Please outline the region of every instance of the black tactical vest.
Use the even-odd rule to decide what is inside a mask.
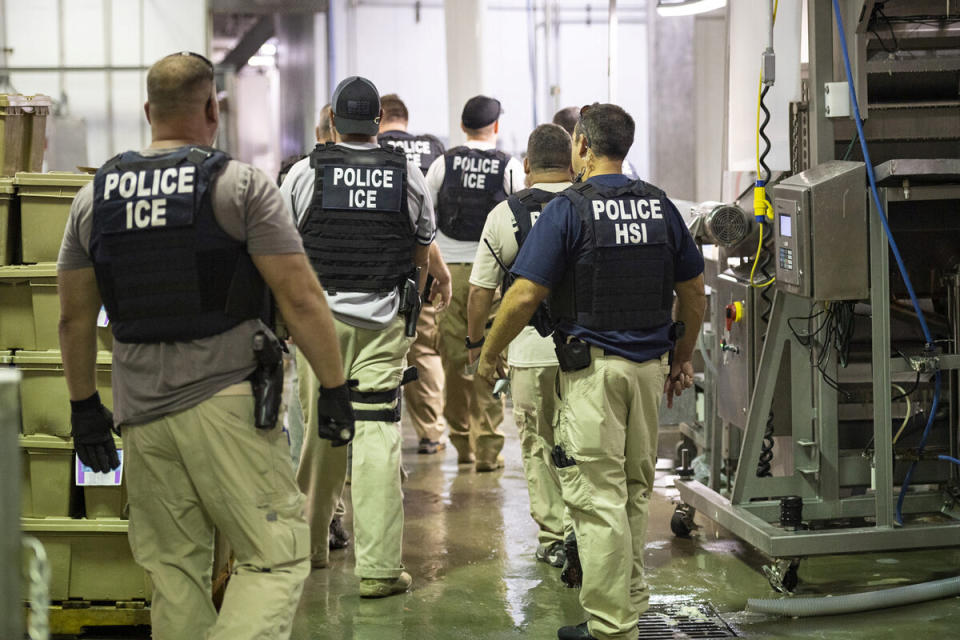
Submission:
[[[399,149],[405,153],[409,161],[418,166],[425,175],[433,161],[444,154],[444,147],[438,139],[431,135],[415,135],[399,130],[391,130],[378,135],[378,142],[385,148],[390,147]]]
[[[342,291],[387,293],[398,287],[415,269],[413,258],[416,241],[408,211],[406,167],[407,159],[401,151],[381,148],[355,149],[331,143],[317,146],[309,157],[315,172],[314,195],[307,215],[301,220],[300,227],[306,253],[326,290],[331,293]]]
[[[90,246],[98,287],[117,341],[132,343],[152,343],[186,341],[212,336],[227,331],[245,320],[267,316],[267,290],[246,249],[245,244],[229,236],[216,222],[211,201],[212,182],[230,159],[225,153],[206,147],[184,147],[159,156],[146,156],[130,151],[112,158],[95,174],[93,218]]]
[[[532,188],[520,191],[508,197],[507,201],[515,221],[514,230],[518,248],[521,248],[545,205],[558,196],[560,192],[553,192]],[[544,337],[549,336],[553,330],[553,324],[550,318],[547,301],[543,301],[536,309],[528,324],[536,328],[539,334]],[[504,277],[503,289],[504,294],[516,278],[508,271]]]
[[[606,187],[586,182],[570,187],[560,195],[569,199],[581,221],[582,248],[575,264],[549,298],[553,320],[568,322],[595,331],[639,331],[656,329],[672,322],[672,313],[676,244],[666,220],[667,197],[662,191],[641,181],[636,181],[621,187]]]
[[[460,146],[445,152],[445,177],[439,191],[436,209],[438,227],[447,237],[464,241],[479,241],[486,218],[495,205],[507,198],[507,187],[504,183],[506,168],[510,156],[500,151],[472,149],[465,146]]]

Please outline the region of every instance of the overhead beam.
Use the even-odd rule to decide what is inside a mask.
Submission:
[[[328,7],[328,0],[211,0],[211,9],[213,13],[267,14],[282,13],[288,14],[293,13],[310,13],[325,12]]]
[[[232,67],[237,71],[246,65],[250,57],[256,54],[262,45],[275,34],[274,20],[273,15],[264,15],[239,39],[235,47],[225,56],[219,65]]]

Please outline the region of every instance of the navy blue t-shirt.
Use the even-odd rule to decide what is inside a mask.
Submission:
[[[582,222],[569,199],[559,196],[547,204],[520,250],[511,273],[552,289],[560,285],[566,273],[575,266],[577,256],[582,248]],[[574,324],[562,323],[558,329],[562,334],[571,335],[616,355],[638,362],[659,358],[673,347],[669,323],[657,329],[644,331],[593,331]],[[666,199],[663,211],[677,251],[674,260],[674,278],[677,283],[697,277],[705,270],[703,258],[675,205]],[[607,174],[589,178],[588,182],[598,186],[619,187],[627,185],[632,180],[621,174]]]

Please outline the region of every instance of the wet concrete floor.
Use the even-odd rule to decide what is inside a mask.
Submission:
[[[535,561],[536,527],[528,513],[528,500],[514,424],[508,415],[504,423],[506,468],[492,473],[476,473],[471,466],[458,466],[452,448],[434,455],[418,455],[412,430],[405,426],[404,464],[406,468],[404,562],[414,581],[411,592],[379,600],[360,600],[351,547],[331,554],[331,567],[314,571],[308,579],[291,636],[297,640],[335,639],[352,640],[492,640],[508,638],[551,639],[559,626],[584,621],[575,590],[563,588],[558,570]],[[738,635],[749,638],[806,638],[836,640],[867,638],[960,638],[960,597],[864,614],[802,619],[777,619],[743,612],[748,598],[777,597],[759,570],[766,559],[698,514],[699,528],[691,539],[675,539],[668,528],[676,493],[672,477],[664,470],[659,475],[651,512],[646,559],[653,604],[687,601],[711,603]],[[830,595],[894,586],[956,575],[960,566],[960,548],[945,550],[821,557],[806,560],[800,565],[798,595]],[[347,528],[352,529],[348,505]]]

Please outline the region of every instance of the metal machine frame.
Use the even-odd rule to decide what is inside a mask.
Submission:
[[[801,346],[787,320],[810,315],[811,303],[823,300],[800,297],[781,289],[776,292],[743,431],[714,415],[705,415],[703,439],[712,470],[708,485],[683,476],[676,482],[682,504],[676,510],[680,535],[692,528],[695,511],[714,521],[777,562],[763,569],[774,588],[790,592],[796,584],[799,560],[805,556],[957,546],[960,542],[960,502],[955,494],[932,486],[957,481],[958,469],[950,464],[926,460],[917,464],[911,491],[904,497],[903,515],[931,514],[933,518],[906,518],[902,526],[895,523],[895,500],[905,469],[894,469],[892,376],[914,373],[904,358],[891,356],[890,265],[888,242],[869,191],[863,192],[870,205],[867,218],[871,319],[871,366],[859,365],[858,383],[872,383],[873,463],[865,455],[841,448],[838,392],[829,385],[811,361],[825,349],[823,369],[837,380],[838,366],[836,352],[830,345]],[[810,0],[808,25],[810,47],[808,120],[809,136],[804,145],[811,167],[835,159],[835,133],[842,137],[852,122],[827,120],[822,85],[834,79],[834,38],[831,0]],[[960,199],[960,159],[914,161],[911,170],[898,172],[896,160],[878,167],[879,193],[883,205],[907,200],[932,203]],[[955,456],[958,438],[958,384],[960,325],[960,273],[950,277],[949,300],[954,345],[948,354],[939,356],[938,369],[944,373],[943,396],[949,399],[949,446]],[[777,433],[786,465],[773,477],[757,477],[755,466],[761,452],[777,390],[782,359],[789,358],[789,423],[785,430],[778,419]],[[869,65],[865,58],[866,19],[874,2],[844,3],[845,21],[858,26],[848,34],[858,55],[853,72],[865,115]],[[721,486],[719,470],[725,457],[721,452],[725,429],[742,435],[736,473],[729,488]],[[787,528],[780,525],[780,497],[797,495],[803,499],[803,519],[817,528]],[[713,317],[711,361],[719,363],[722,318]],[[715,384],[715,377],[706,372],[705,385]]]

